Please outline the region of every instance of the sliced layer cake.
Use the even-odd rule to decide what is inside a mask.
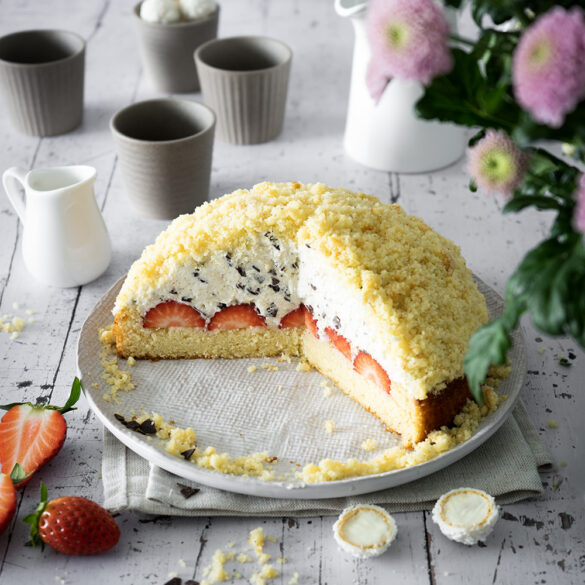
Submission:
[[[114,327],[119,355],[155,359],[182,358],[230,358],[272,356],[284,353],[302,356],[394,431],[400,433],[406,445],[423,440],[431,430],[450,423],[470,395],[463,374],[462,362],[471,333],[487,320],[487,308],[457,247],[416,218],[407,215],[398,205],[387,205],[372,197],[322,185],[278,184],[263,183],[250,190],[238,190],[175,220],[133,265],[116,301]]]

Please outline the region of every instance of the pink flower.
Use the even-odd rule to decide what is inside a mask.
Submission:
[[[579,183],[579,188],[576,194],[577,203],[575,212],[574,223],[576,230],[584,234],[585,234],[585,174],[582,174]]]
[[[515,95],[518,102],[524,109],[528,110],[536,121],[554,127],[560,127],[563,123],[566,114],[571,112],[585,95],[585,13],[579,8],[574,8],[568,11],[556,6],[543,15],[523,33],[513,57],[513,80]]]
[[[372,0],[368,6],[367,22],[368,32],[372,53],[372,61],[370,65],[370,74],[372,79],[392,78],[409,79],[428,84],[435,76],[446,73],[453,67],[453,59],[448,45],[449,25],[441,8],[432,0]],[[371,86],[377,89],[377,84]]]
[[[371,59],[368,64],[366,75],[366,85],[371,96],[376,103],[380,100],[387,86],[391,79],[391,76],[387,74],[383,63],[379,63],[376,59]]]
[[[469,173],[479,188],[491,192],[498,192],[504,195],[511,195],[516,188],[520,185],[528,165],[528,157],[511,139],[504,131],[498,131],[491,129],[487,131],[485,137],[469,150],[468,157],[468,169]]]

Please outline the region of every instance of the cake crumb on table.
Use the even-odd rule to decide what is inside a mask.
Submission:
[[[254,365],[251,365],[247,367],[247,371],[248,373],[252,373],[256,371],[257,369],[258,368]]]
[[[556,420],[551,418],[552,419],[548,419],[547,424],[547,425],[550,429],[554,429],[558,428],[558,424]]]
[[[294,576],[289,580],[288,585],[298,585],[299,581],[298,582],[299,576],[298,572],[296,572],[292,575]]]
[[[335,425],[333,421],[332,420],[328,420],[326,421],[325,422],[325,429],[328,434],[332,434],[335,430]]]

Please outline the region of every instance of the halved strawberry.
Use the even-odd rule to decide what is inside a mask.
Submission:
[[[148,328],[192,327],[205,327],[205,320],[197,310],[188,305],[174,301],[167,301],[157,305],[149,310],[143,318],[143,327]]]
[[[16,510],[16,505],[17,501],[15,485],[24,479],[24,472],[21,466],[16,464],[10,474],[0,473],[0,535],[4,532],[9,525],[12,518]]]
[[[391,387],[391,382],[386,372],[372,356],[364,352],[359,352],[354,361],[354,368],[358,373],[366,378],[388,393],[390,393]]]
[[[304,306],[302,305],[296,309],[286,314],[281,320],[279,324],[279,329],[286,328],[290,328],[301,327],[305,326],[305,313],[307,312]]]
[[[351,361],[351,348],[350,344],[347,339],[343,336],[337,333],[334,329],[330,328],[326,328],[325,331],[330,340],[339,352],[341,352],[347,359]]]
[[[78,401],[81,391],[81,382],[75,377],[69,398],[64,406],[60,408],[52,405],[34,405],[30,403],[15,403],[4,405],[0,407],[8,411],[0,421],[0,463],[4,471],[13,469],[17,463],[23,467],[25,477],[16,487],[21,488],[28,483],[30,476],[57,454],[61,448],[66,438],[66,424],[63,414],[74,409],[73,405]]]
[[[311,313],[307,310],[305,312],[305,325],[310,332],[311,332],[314,337],[319,338],[318,332],[317,329],[317,321],[313,318]]]
[[[233,305],[219,311],[212,317],[208,326],[209,330],[214,330],[219,329],[224,330],[245,328],[252,327],[265,327],[266,323],[265,318],[258,314],[253,305]]]

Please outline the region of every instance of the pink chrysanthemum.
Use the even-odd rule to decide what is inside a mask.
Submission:
[[[577,205],[576,206],[574,221],[575,228],[581,233],[585,234],[585,174],[582,174],[580,180],[579,184],[579,188],[576,194]]]
[[[513,57],[513,79],[515,96],[521,106],[530,112],[535,120],[553,127],[560,127],[563,123],[566,114],[571,112],[579,101],[585,96],[585,12],[579,8],[574,8],[568,11],[556,6],[543,15],[523,33]]]
[[[372,0],[369,5],[367,19],[368,32],[372,53],[371,76],[378,79],[394,77],[415,80],[427,85],[435,76],[449,72],[453,65],[453,59],[448,45],[449,25],[441,8],[432,0]]]
[[[468,157],[468,171],[478,187],[489,192],[498,192],[504,195],[510,195],[521,183],[528,165],[528,157],[511,139],[504,131],[487,130],[485,137],[469,150]]]

